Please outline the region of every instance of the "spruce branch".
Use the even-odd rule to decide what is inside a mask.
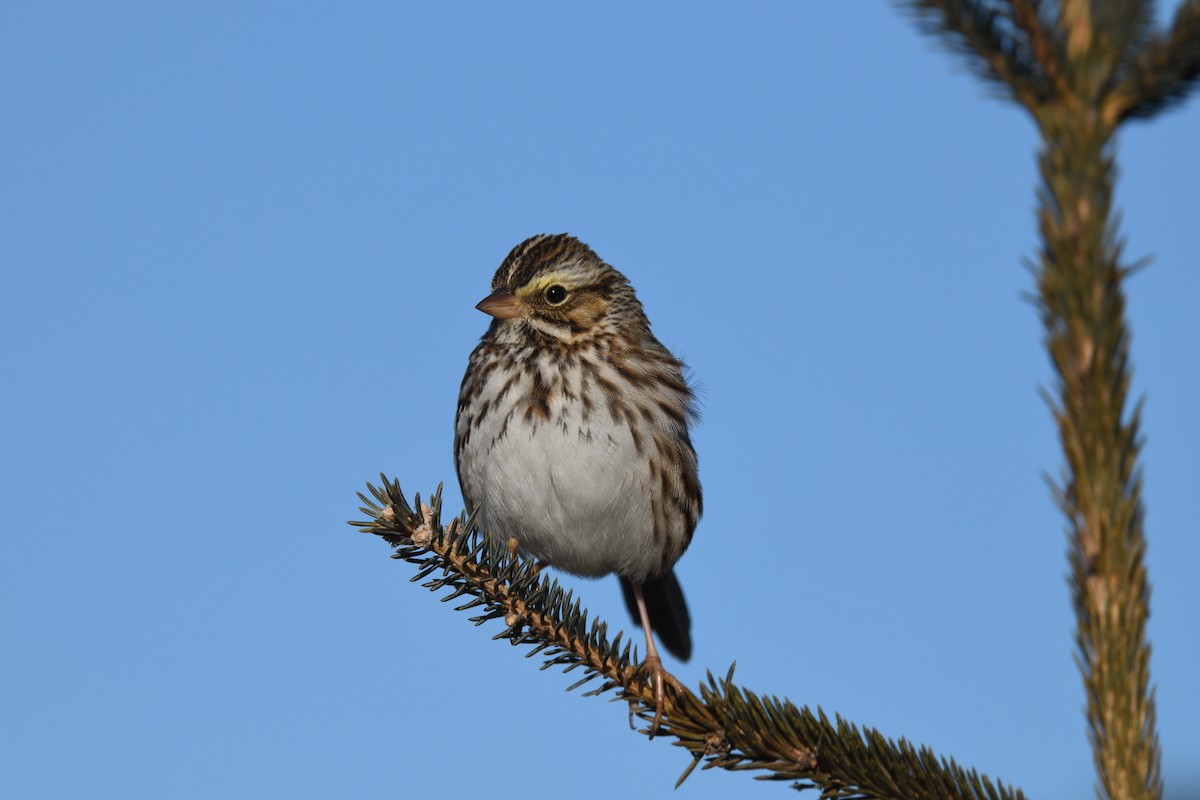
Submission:
[[[833,800],[1023,800],[1024,794],[904,740],[893,741],[871,728],[861,727],[773,696],[762,696],[733,684],[733,667],[721,679],[710,674],[695,694],[675,680],[669,682],[660,736],[672,738],[693,757],[676,785],[683,782],[697,767],[765,771],[759,779],[792,781],[796,789],[818,788],[821,797]],[[512,544],[484,537],[469,516],[461,515],[442,526],[441,486],[425,504],[417,495],[410,506],[397,481],[381,476],[381,486],[367,485],[369,495],[359,494],[367,520],[349,523],[384,539],[396,549],[392,556],[418,568],[413,579],[432,591],[447,591],[441,601],[463,600],[456,610],[479,609],[470,620],[478,625],[501,619],[504,628],[492,638],[531,648],[524,655],[542,657],[542,669],[582,670],[581,676],[567,691],[598,681],[586,696],[609,694],[629,702],[632,715],[648,723],[654,717],[654,687],[627,640],[622,646],[622,633],[609,641],[606,622],[590,620],[579,599],[539,570],[532,559],[519,559]]]
[[[1042,137],[1038,220],[1042,242],[1035,269],[1045,345],[1057,374],[1053,391],[1047,393],[1067,465],[1052,493],[1067,518],[1071,593],[1077,621],[1077,658],[1084,681],[1088,726],[1102,800],[1156,800],[1162,793],[1154,695],[1149,678],[1150,648],[1146,636],[1150,589],[1146,573],[1140,467],[1140,402],[1129,408],[1130,348],[1123,282],[1135,269],[1125,265],[1112,202],[1116,171],[1113,138],[1120,119],[1149,113],[1181,96],[1200,70],[1200,0],[1187,0],[1167,37],[1149,37],[1153,9],[1147,0],[1062,0],[1044,5],[1057,11],[1052,20],[1034,0],[997,1],[987,7],[997,17],[1005,4],[1047,77],[1045,53],[1054,54],[1056,96],[1032,97],[1013,92],[1037,121]],[[961,22],[947,14],[943,21],[945,35],[962,36]],[[984,67],[991,68],[995,53],[979,52]]]
[[[1054,95],[1058,82],[1056,65],[1052,57],[1055,47],[1040,25],[1042,0],[1026,0],[1021,10],[1016,12],[986,0],[904,0],[903,4],[914,11],[921,26],[926,32],[943,37],[951,48],[966,55],[970,66],[986,81],[997,84],[1028,108]]]
[[[1047,349],[1058,375],[1051,405],[1067,464],[1053,494],[1068,521],[1070,584],[1077,621],[1077,658],[1084,678],[1089,732],[1103,798],[1161,798],[1160,755],[1156,731],[1154,695],[1149,683],[1150,647],[1145,637],[1150,592],[1144,562],[1145,546],[1140,471],[1136,463],[1141,449],[1140,402],[1128,411],[1130,333],[1124,317],[1125,301],[1122,283],[1134,268],[1121,265],[1121,249],[1111,206],[1115,168],[1108,131],[1081,125],[1069,116],[1043,118],[1044,145],[1038,161],[1043,179],[1039,220],[1043,243],[1039,257],[1039,302]]]
[[[1148,118],[1181,102],[1195,86],[1200,74],[1200,0],[1186,0],[1177,9],[1171,28],[1166,32],[1151,36],[1134,60],[1131,67],[1106,104],[1105,117],[1111,123],[1130,118]]]
[[[1012,0],[1012,18],[1014,23],[1023,33],[1026,38],[1033,60],[1038,64],[1050,90],[1047,94],[1057,97],[1067,97],[1070,93],[1065,78],[1063,66],[1065,57],[1061,40],[1057,35],[1057,29],[1047,23],[1045,16],[1045,4],[1040,0]]]
[[[1154,3],[1143,0],[1106,0],[1100,3],[1092,3],[1091,17],[1097,36],[1103,40],[1097,50],[1102,53],[1110,71],[1119,72],[1127,67],[1144,47],[1153,30],[1154,22]]]

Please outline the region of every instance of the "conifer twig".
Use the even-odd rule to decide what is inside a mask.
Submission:
[[[1046,347],[1057,376],[1050,402],[1067,466],[1053,492],[1068,521],[1070,583],[1075,610],[1077,655],[1087,698],[1087,717],[1101,799],[1157,800],[1162,793],[1154,695],[1149,678],[1150,647],[1146,637],[1150,590],[1146,572],[1140,468],[1140,404],[1127,408],[1131,378],[1129,329],[1125,319],[1124,280],[1134,269],[1124,265],[1112,204],[1115,173],[1113,137],[1122,118],[1150,112],[1181,96],[1200,73],[1200,0],[1187,0],[1167,37],[1146,37],[1153,17],[1149,2],[1096,3],[1091,0],[1058,0],[1052,21],[1030,0],[982,4],[994,18],[1005,5],[1035,54],[1053,42],[1060,56],[1058,92],[1041,97],[1014,93],[1037,121],[1042,138],[1038,219],[1042,242],[1035,270]],[[961,26],[947,16],[941,33],[955,42],[963,35]],[[910,5],[922,10],[933,3],[913,0]],[[984,64],[993,64],[993,54],[979,52]]]
[[[1054,90],[1031,53],[1030,45],[1015,34],[1012,23],[998,13],[993,4],[979,0],[910,0],[905,4],[917,12],[919,21],[927,30],[947,34],[945,41],[955,49],[973,57],[967,61],[983,79],[999,83],[1023,104],[1030,105],[1049,95]]]
[[[1166,33],[1152,36],[1137,56],[1127,74],[1107,100],[1104,111],[1106,121],[1111,124],[1124,119],[1150,117],[1182,100],[1195,86],[1200,76],[1200,0],[1185,0],[1177,10],[1171,27]]]
[[[761,696],[734,685],[732,667],[722,679],[711,674],[696,694],[676,682],[669,685],[660,736],[674,738],[693,758],[679,780],[680,784],[697,767],[765,771],[762,779],[792,781],[795,788],[820,788],[822,798],[909,800],[1023,800],[1023,794],[902,739],[895,742],[874,731],[777,698]],[[530,647],[525,657],[540,655],[543,669],[560,666],[565,673],[580,669],[582,675],[568,690],[599,681],[586,695],[612,693],[630,703],[632,712],[646,723],[654,717],[654,691],[650,676],[644,673],[628,640],[622,645],[622,633],[609,640],[605,622],[589,619],[579,600],[538,569],[534,559],[520,559],[507,542],[489,539],[476,530],[472,519],[461,516],[441,525],[441,487],[425,505],[418,495],[410,506],[397,482],[382,476],[381,487],[368,484],[369,496],[359,493],[367,520],[350,523],[387,541],[397,549],[393,556],[418,567],[413,579],[432,591],[448,591],[441,601],[463,600],[456,610],[479,609],[471,621],[478,625],[501,619],[504,628],[492,638]]]
[[[1042,4],[1040,0],[1012,0],[1013,9],[1012,16],[1014,23],[1024,34],[1028,41],[1029,49],[1033,59],[1039,67],[1054,97],[1061,98],[1069,96],[1069,89],[1066,83],[1062,67],[1062,48],[1043,19]]]
[[[1130,377],[1129,354],[1130,333],[1124,317],[1125,300],[1122,284],[1133,268],[1121,265],[1121,248],[1112,217],[1114,170],[1109,130],[1069,114],[1041,114],[1044,143],[1038,160],[1043,179],[1039,220],[1042,237],[1038,282],[1040,307],[1047,349],[1058,375],[1050,402],[1067,464],[1053,494],[1068,520],[1070,583],[1077,622],[1077,656],[1085,687],[1089,733],[1102,796],[1118,800],[1156,800],[1162,791],[1154,696],[1149,680],[1150,647],[1145,637],[1150,591],[1144,562],[1145,546],[1140,469],[1140,403],[1127,410]]]

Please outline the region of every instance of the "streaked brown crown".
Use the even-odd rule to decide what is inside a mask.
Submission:
[[[540,234],[530,237],[513,248],[496,271],[491,286],[493,290],[503,288],[513,291],[525,285],[538,273],[555,266],[588,268],[597,271],[607,267],[589,246],[569,234]]]

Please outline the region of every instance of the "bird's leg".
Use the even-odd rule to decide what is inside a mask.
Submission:
[[[515,560],[519,558],[520,554],[519,543],[516,538],[510,537],[507,541],[507,548],[512,559]],[[550,565],[548,563],[540,559],[534,562],[533,570],[534,576],[541,575],[539,574]]]
[[[649,731],[649,737],[653,738],[660,728],[665,701],[665,692],[664,681],[668,676],[663,667],[654,642],[647,609],[640,584],[636,582],[631,582],[634,591],[640,619],[646,640],[646,656],[644,660],[644,667],[652,673],[654,686],[655,708],[655,716]]]

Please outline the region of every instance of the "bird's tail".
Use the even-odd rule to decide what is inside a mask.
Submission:
[[[666,650],[681,661],[688,662],[692,651],[692,643],[690,633],[690,615],[679,583],[673,570],[658,578],[650,579],[641,585],[651,627]],[[633,586],[628,579],[621,577],[620,582],[627,607],[634,620],[641,625]]]

